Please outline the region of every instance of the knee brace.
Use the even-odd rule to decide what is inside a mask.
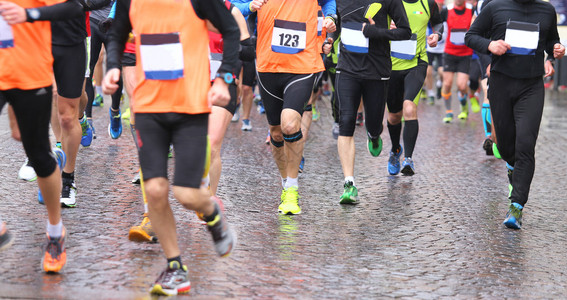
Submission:
[[[305,106],[304,111],[312,111],[312,105],[310,104]]]
[[[284,141],[290,143],[298,141],[302,139],[303,135],[301,130],[299,130],[299,131],[295,133],[290,135],[284,134],[283,133]]]
[[[284,145],[284,141],[279,141],[279,142],[274,140],[273,137],[270,136],[270,141],[272,145],[273,145],[277,148],[283,147]]]

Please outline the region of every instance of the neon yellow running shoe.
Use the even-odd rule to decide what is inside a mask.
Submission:
[[[477,113],[480,112],[481,108],[478,101],[477,97],[471,97],[470,100],[471,105],[471,109],[473,113]]]
[[[453,114],[452,112],[448,112],[444,118],[443,117],[443,122],[446,123],[451,123],[453,119]]]
[[[282,214],[288,215],[301,214],[301,209],[298,204],[299,197],[297,187],[292,186],[282,191],[281,202],[278,208],[278,212]]]
[[[123,114],[122,112],[122,119],[127,119],[129,120],[131,116],[131,113],[130,108],[127,108]]]
[[[498,150],[497,145],[496,143],[493,143],[492,146],[493,153],[496,158],[500,159],[502,158]]]
[[[458,116],[459,120],[460,119],[466,120],[468,117],[468,109],[467,105],[461,105],[461,112]]]

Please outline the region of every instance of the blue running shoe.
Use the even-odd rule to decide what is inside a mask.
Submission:
[[[503,223],[507,228],[516,229],[521,229],[522,221],[522,214],[523,206],[517,203],[511,203],[509,207],[509,209],[506,215],[506,218]]]
[[[114,112],[109,107],[109,111],[110,123],[108,129],[109,134],[112,139],[117,139],[121,136],[122,132],[121,113],[120,109],[119,108],[118,112]]]
[[[55,157],[57,161],[60,171],[62,171],[66,164],[66,156],[63,150],[55,146],[52,150],[53,154]],[[38,201],[40,204],[44,204],[44,200],[40,190],[38,190]]]
[[[411,157],[405,157],[402,163],[402,168],[401,172],[402,174],[407,176],[411,176],[415,174],[415,170],[413,161]]]
[[[396,153],[395,153],[391,151],[390,154],[388,164],[388,171],[390,175],[395,175],[399,174],[401,168],[400,161],[400,157],[403,152],[403,148],[400,144],[400,147]]]
[[[101,106],[102,108],[103,104],[103,100],[104,101],[102,96],[98,94],[97,94],[95,98],[93,100],[92,106],[98,107]]]
[[[88,122],[90,127],[92,131],[93,139],[96,139],[96,131],[94,126],[93,121],[92,119],[87,119],[87,123]]]
[[[83,117],[80,122],[81,126],[82,134],[81,141],[81,145],[84,147],[88,147],[91,145],[93,138],[93,131],[91,127],[89,122],[87,121],[86,117]]]
[[[258,112],[261,114],[265,114],[265,109],[263,103],[263,101],[261,100],[259,100],[258,105]]]
[[[305,161],[304,157],[302,155],[302,158],[300,162],[299,169],[299,173],[303,173]]]

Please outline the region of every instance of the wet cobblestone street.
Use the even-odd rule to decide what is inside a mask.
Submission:
[[[440,100],[433,107],[421,102],[419,109],[420,131],[414,155],[416,176],[388,176],[387,161],[391,144],[386,127],[383,134],[384,151],[375,159],[367,153],[364,127],[356,127],[355,138],[357,150],[355,174],[360,200],[358,206],[342,206],[338,204],[343,188],[343,178],[336,143],[331,134],[332,119],[328,97],[317,103],[322,117],[312,125],[305,151],[305,171],[299,178],[302,215],[282,216],[277,213],[281,189],[280,179],[269,148],[264,142],[267,132],[267,120],[252,107],[253,132],[241,132],[241,122],[230,124],[223,146],[223,168],[218,195],[223,199],[229,220],[238,233],[239,244],[232,255],[225,259],[216,257],[209,234],[193,212],[185,210],[171,197],[184,264],[188,265],[192,287],[189,296],[205,299],[240,298],[278,299],[295,298],[371,299],[397,297],[416,299],[527,298],[557,299],[567,297],[567,201],[565,185],[567,181],[567,158],[563,156],[567,145],[567,102],[565,93],[548,91],[536,154],[536,169],[521,231],[509,230],[502,225],[508,206],[506,167],[503,161],[485,155],[482,145],[484,138],[480,114],[472,114],[468,121],[455,120],[451,125],[440,122],[445,110]],[[134,144],[125,120],[122,138],[112,141],[107,133],[108,111],[106,107],[93,109],[97,138],[89,148],[81,148],[76,169],[77,208],[63,210],[63,221],[68,231],[66,268],[59,275],[46,275],[40,269],[40,248],[44,239],[46,211],[37,201],[37,184],[18,180],[17,173],[25,158],[21,144],[11,139],[5,108],[0,116],[0,215],[16,237],[13,246],[0,254],[0,298],[109,299],[135,299],[150,298],[147,290],[165,266],[165,258],[158,244],[140,244],[128,241],[128,229],[142,220],[143,206],[140,188],[130,182],[138,168]]]

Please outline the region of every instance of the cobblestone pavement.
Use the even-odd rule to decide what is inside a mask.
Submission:
[[[357,152],[355,172],[361,200],[359,206],[339,206],[343,180],[334,139],[331,134],[332,120],[327,99],[318,103],[322,118],[313,124],[305,152],[305,172],[300,177],[300,192],[303,215],[281,216],[277,214],[280,191],[279,177],[268,146],[264,144],[267,131],[265,117],[253,112],[253,132],[240,132],[240,123],[231,123],[223,151],[224,168],[219,190],[229,218],[239,235],[239,245],[229,259],[216,258],[209,235],[192,212],[185,211],[173,200],[182,255],[191,272],[192,290],[189,295],[200,298],[374,298],[397,297],[417,299],[462,298],[563,298],[567,289],[567,230],[565,185],[567,162],[561,151],[567,146],[567,102],[564,94],[549,91],[536,154],[537,167],[521,231],[508,230],[501,224],[507,209],[507,180],[505,162],[485,155],[481,147],[484,137],[479,113],[466,120],[442,125],[443,105],[439,102],[434,106],[420,105],[420,132],[414,156],[417,174],[413,177],[389,176],[386,167],[390,145],[387,129],[384,133],[384,152],[379,158],[373,158],[366,152],[364,128],[358,127],[355,136]],[[158,244],[137,244],[127,240],[128,228],[140,222],[143,209],[139,187],[130,183],[138,167],[134,147],[128,129],[119,140],[111,140],[107,133],[108,118],[106,108],[94,108],[97,137],[90,148],[81,149],[77,168],[78,207],[62,211],[68,234],[68,264],[60,275],[46,275],[40,271],[40,250],[45,228],[45,208],[37,203],[37,185],[15,179],[24,158],[22,147],[10,138],[5,109],[0,118],[0,213],[16,236],[15,245],[0,254],[0,298],[111,299],[131,299],[148,298],[147,289],[166,264]]]

